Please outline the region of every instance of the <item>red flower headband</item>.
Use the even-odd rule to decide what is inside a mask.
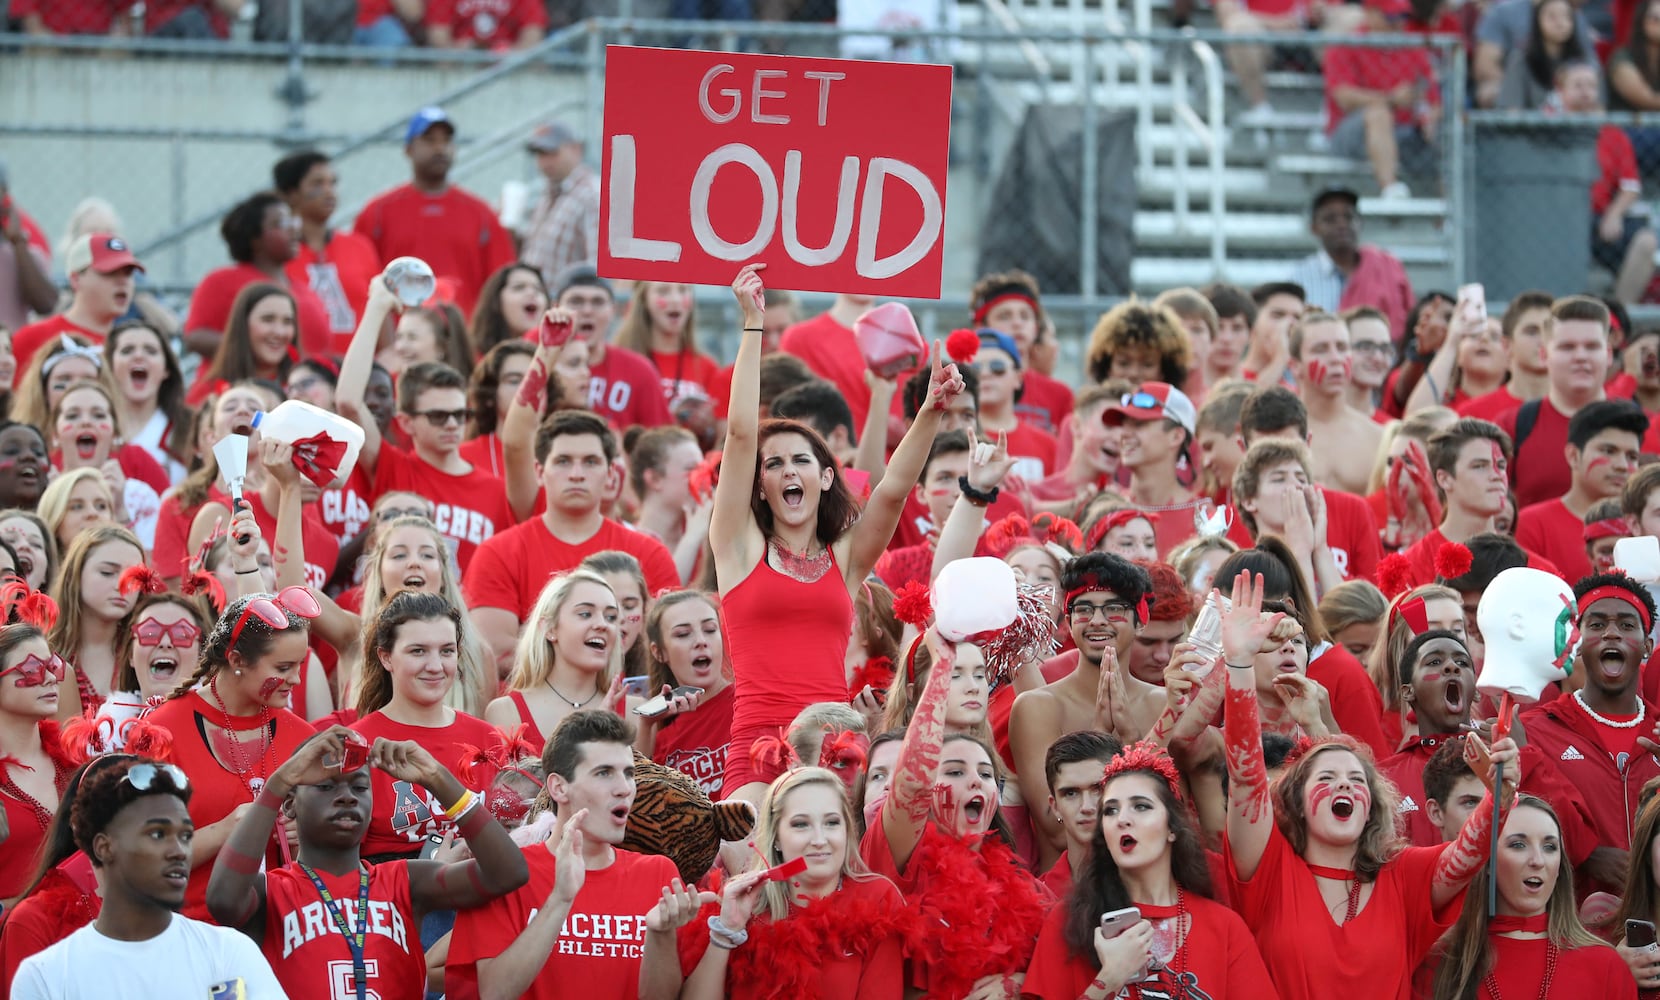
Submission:
[[[1171,789],[1178,799],[1182,798],[1180,774],[1172,759],[1162,746],[1144,739],[1126,747],[1107,762],[1103,774],[1103,781],[1107,782],[1124,773],[1140,771],[1151,771],[1163,780]]]
[[[1064,562],[1084,548],[1082,533],[1074,521],[1044,511],[1029,521],[1018,513],[1006,516],[988,528],[983,537],[984,551],[997,558],[1005,558],[1010,551],[1023,545],[1035,545],[1048,548],[1058,560]]]
[[[96,756],[102,756],[116,751],[119,745],[120,752],[161,761],[171,761],[173,757],[173,740],[169,730],[148,722],[141,716],[129,718],[119,723],[112,717],[80,715],[63,724],[60,736],[65,754],[78,765]]]

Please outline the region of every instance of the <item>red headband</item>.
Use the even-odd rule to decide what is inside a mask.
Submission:
[[[1125,525],[1136,519],[1144,519],[1156,529],[1158,514],[1146,512],[1133,508],[1122,508],[1106,515],[1092,526],[1085,540],[1085,551],[1093,551],[1104,539],[1106,534],[1115,528]]]
[[[1036,299],[1026,292],[1010,290],[991,297],[981,304],[973,313],[973,321],[976,326],[984,325],[987,316],[992,309],[1005,302],[1012,301],[1024,302],[1030,306],[1035,313],[1039,312],[1039,307]]]
[[[1151,771],[1168,784],[1177,798],[1182,798],[1179,772],[1169,754],[1158,744],[1143,740],[1126,747],[1107,762],[1103,774],[1103,782],[1109,782],[1120,774],[1136,771]]]
[[[1583,532],[1583,541],[1588,543],[1607,538],[1621,538],[1630,537],[1631,533],[1626,521],[1622,518],[1607,518],[1586,525]]]
[[[1579,598],[1577,607],[1578,613],[1582,617],[1590,606],[1600,600],[1610,598],[1621,600],[1631,605],[1637,611],[1646,633],[1652,628],[1651,617],[1647,609],[1636,596],[1627,588],[1615,585],[1604,585],[1592,589]]]

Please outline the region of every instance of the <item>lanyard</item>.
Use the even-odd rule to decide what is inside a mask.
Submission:
[[[314,869],[303,863],[299,863],[299,867],[309,877],[350,950],[353,964],[353,986],[358,1000],[365,1000],[367,988],[365,959],[365,940],[369,922],[368,899],[370,877],[368,866],[364,865],[359,869],[358,918],[359,927],[354,933],[340,907]]]

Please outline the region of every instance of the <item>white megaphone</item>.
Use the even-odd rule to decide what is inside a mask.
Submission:
[[[244,487],[252,438],[245,434],[231,433],[220,439],[214,446],[212,450],[222,478],[233,501],[233,513],[244,504]]]
[[[1014,622],[1019,613],[1016,578],[1013,569],[1001,560],[987,556],[953,560],[945,566],[933,583],[931,599],[935,615],[935,628],[944,639],[956,643],[1001,630]]]
[[[1485,658],[1477,682],[1477,690],[1496,699],[1508,695],[1515,703],[1530,704],[1538,702],[1548,684],[1565,678],[1571,670],[1571,658],[1577,639],[1577,608],[1572,590],[1563,579],[1541,570],[1519,567],[1499,573],[1481,596],[1476,616],[1485,646]]]

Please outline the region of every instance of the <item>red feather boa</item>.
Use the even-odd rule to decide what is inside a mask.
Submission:
[[[911,940],[917,936],[916,916],[909,912],[896,894],[885,899],[874,894],[843,890],[792,910],[788,918],[774,923],[762,909],[747,927],[748,942],[732,952],[728,968],[728,982],[742,986],[728,992],[761,1000],[822,1000],[822,968],[828,956],[868,957],[889,939]],[[687,928],[688,943],[708,947],[708,917],[719,913],[719,904],[709,904]]]
[[[918,889],[909,899],[922,929],[910,954],[913,962],[927,970],[926,988],[930,1000],[959,1000],[969,993],[974,983],[985,976],[1020,973],[1028,968],[1042,924],[1055,899],[1026,871],[1006,845],[994,835],[985,836],[977,850],[928,826],[909,864]]]

